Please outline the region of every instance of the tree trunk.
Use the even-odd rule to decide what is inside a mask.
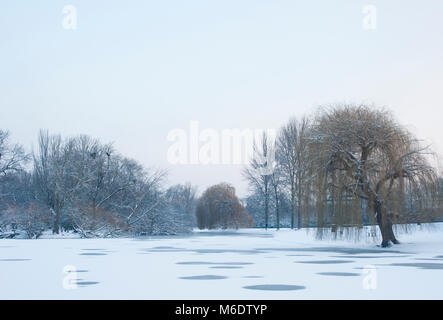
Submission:
[[[275,197],[276,213],[276,226],[278,231],[280,227],[280,215],[279,208],[278,193],[276,189],[274,190],[275,192]]]
[[[295,188],[292,183],[291,188],[291,229],[294,229],[295,215]]]
[[[302,190],[301,188],[302,184],[302,180],[300,172],[298,172],[297,177],[297,184],[298,188],[297,199],[297,229],[300,229],[301,227],[301,214],[302,196]]]
[[[299,200],[297,211],[298,211],[297,214],[297,220],[298,218],[297,225],[299,230],[301,227],[301,203]]]
[[[382,203],[378,200],[374,200],[374,211],[376,218],[377,223],[380,229],[382,237],[382,241],[381,246],[384,247],[388,247],[392,241],[393,244],[399,244],[399,242],[396,238],[393,231],[393,227],[392,220],[388,216],[386,212],[384,212]]]
[[[60,224],[61,209],[57,208],[53,226],[53,233],[55,234],[59,234]]]
[[[266,194],[265,199],[265,227],[266,231],[268,227],[268,219],[269,203],[269,196],[270,195]]]

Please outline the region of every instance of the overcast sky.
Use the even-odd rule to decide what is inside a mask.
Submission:
[[[341,102],[369,102],[390,108],[400,121],[420,137],[432,144],[435,150],[443,154],[443,4],[441,0],[414,1],[398,0],[368,1],[353,0],[319,1],[238,0],[162,1],[1,1],[0,9],[0,128],[10,130],[12,140],[22,143],[29,150],[35,145],[39,128],[66,135],[89,134],[105,142],[112,142],[120,152],[146,165],[170,169],[169,183],[190,181],[202,188],[223,181],[232,183],[241,195],[246,195],[247,187],[241,176],[241,165],[170,165],[167,160],[167,151],[171,144],[166,138],[171,130],[179,128],[188,130],[191,120],[197,120],[201,128],[223,129],[238,128],[278,128],[290,117],[312,112],[321,104]],[[65,5],[73,5],[77,11],[77,29],[64,29],[63,24],[67,15],[62,12]],[[367,5],[376,5],[376,29],[365,29],[362,23],[367,15],[362,10]]]

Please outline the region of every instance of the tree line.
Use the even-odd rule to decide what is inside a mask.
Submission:
[[[431,164],[433,152],[397,121],[389,111],[368,105],[342,104],[319,108],[314,115],[298,119],[292,118],[281,128],[275,140],[265,133],[262,137],[254,142],[254,156],[242,173],[249,183],[251,193],[246,200],[246,209],[254,218],[257,225],[267,228],[271,226],[280,228],[282,215],[285,225],[295,228],[315,226],[320,237],[326,232],[331,232],[335,235],[354,234],[365,225],[377,225],[382,233],[382,246],[398,243],[392,226],[434,221],[442,219],[443,181],[436,167]],[[271,168],[270,173],[262,171],[264,167]]]
[[[394,226],[442,220],[443,180],[436,167],[431,164],[433,153],[386,110],[366,105],[343,104],[320,108],[314,115],[298,119],[292,118],[281,127],[275,140],[265,133],[253,143],[253,157],[242,173],[250,187],[250,194],[244,201],[238,200],[233,186],[223,183],[210,187],[197,200],[195,187],[188,183],[165,188],[166,171],[147,169],[136,161],[123,156],[110,144],[105,144],[86,135],[65,138],[43,131],[39,132],[37,150],[29,154],[19,145],[10,143],[9,132],[0,130],[0,237],[15,237],[24,233],[30,238],[37,238],[50,228],[56,234],[63,230],[73,231],[84,237],[134,235],[174,234],[191,231],[193,227],[206,228],[277,227],[283,226],[292,228],[317,227],[318,236],[331,233],[335,236],[358,235],[364,226],[378,226],[381,232],[383,246],[398,242],[394,232]]]
[[[168,188],[164,187],[166,172],[161,170],[147,169],[132,159],[127,158],[118,153],[111,144],[103,144],[98,140],[85,135],[63,138],[59,135],[51,135],[45,131],[39,133],[37,151],[28,155],[20,145],[10,143],[9,132],[0,130],[0,237],[14,237],[25,231],[28,238],[36,238],[49,228],[56,234],[63,230],[69,230],[79,233],[82,237],[111,236],[126,234],[142,235],[173,234],[190,231],[195,223],[196,189],[191,184],[177,185]]]

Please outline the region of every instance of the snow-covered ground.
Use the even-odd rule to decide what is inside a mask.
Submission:
[[[443,224],[434,224],[432,230],[424,228],[413,233],[399,235],[402,244],[385,249],[377,247],[375,242],[330,241],[316,240],[304,231],[246,229],[235,231],[196,232],[187,237],[171,237],[107,239],[74,239],[67,237],[60,239],[16,240],[0,240],[0,299],[443,299]]]

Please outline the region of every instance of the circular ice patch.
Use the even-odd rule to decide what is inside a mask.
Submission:
[[[212,275],[199,275],[197,276],[192,276],[184,277],[180,277],[180,279],[191,280],[215,280],[224,279],[228,278],[226,276]]]
[[[302,290],[306,288],[305,286],[292,285],[278,284],[266,284],[264,285],[260,285],[244,286],[243,288],[252,290],[256,290],[275,291],[287,291]]]

